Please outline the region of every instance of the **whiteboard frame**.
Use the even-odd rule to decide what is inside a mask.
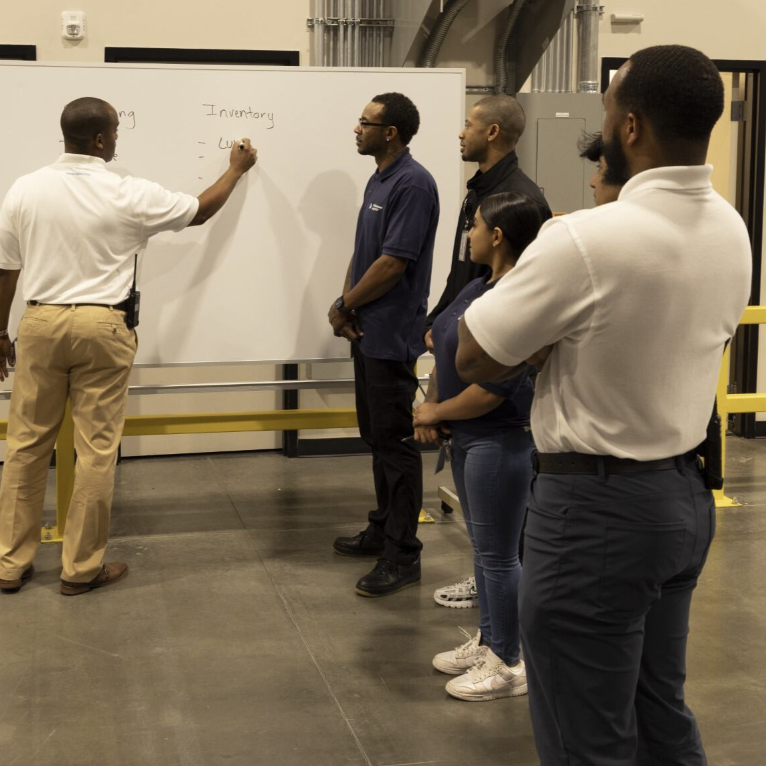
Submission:
[[[440,76],[453,75],[459,78],[460,92],[464,94],[466,85],[466,70],[462,68],[372,67],[331,67],[266,65],[188,64],[165,63],[29,61],[1,60],[0,67],[106,70],[173,70],[201,72],[206,71],[231,72],[235,71],[256,72],[275,72],[281,74],[313,74],[342,73],[386,74],[430,76],[432,72]],[[281,359],[266,359],[262,358],[168,362],[137,362],[134,366],[138,368],[192,367],[205,366],[233,366],[259,364],[308,364],[324,362],[347,362],[351,360],[350,352],[348,357],[316,357]],[[448,213],[451,206],[459,207],[461,196],[464,191],[462,165],[456,163],[459,197],[455,200],[446,201],[441,198],[442,215],[439,225],[451,229],[456,219],[443,215],[446,206]],[[433,290],[428,302],[433,304],[438,297]],[[462,126],[462,122],[457,126],[452,127],[457,133]],[[18,315],[15,304],[11,314]],[[465,103],[462,116],[465,117]],[[353,232],[353,225],[348,231]]]

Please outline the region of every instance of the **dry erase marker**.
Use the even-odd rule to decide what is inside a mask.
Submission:
[[[245,146],[244,142],[240,142],[239,147],[240,150],[244,150]]]

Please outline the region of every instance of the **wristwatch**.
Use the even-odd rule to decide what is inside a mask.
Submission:
[[[0,339],[9,337],[9,332],[6,328],[6,330],[0,330]]]
[[[346,314],[350,312],[346,309],[343,296],[341,296],[335,300],[334,305],[336,309],[341,313]]]

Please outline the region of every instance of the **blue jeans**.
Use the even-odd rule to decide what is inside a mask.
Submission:
[[[508,665],[515,665],[520,657],[520,645],[518,611],[518,593],[521,570],[518,553],[520,537],[532,474],[531,456],[534,446],[531,434],[522,428],[514,428],[491,435],[474,436],[452,426],[452,471],[474,553],[474,567],[480,611],[481,643],[490,647],[493,652]]]

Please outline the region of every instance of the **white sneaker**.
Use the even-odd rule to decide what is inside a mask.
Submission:
[[[451,608],[470,608],[479,605],[475,577],[471,576],[457,583],[437,589],[434,593],[434,600],[440,605]]]
[[[509,667],[488,648],[482,662],[473,666],[467,673],[446,683],[446,691],[452,696],[462,700],[471,701],[487,701],[500,698],[520,696],[527,694],[527,683],[525,665],[521,659],[515,667]]]
[[[461,628],[460,630],[468,637],[468,641],[451,651],[440,653],[434,657],[432,663],[434,667],[441,672],[452,675],[462,675],[476,664],[483,659],[489,647],[480,645],[481,632],[477,631],[476,635],[472,636]]]

